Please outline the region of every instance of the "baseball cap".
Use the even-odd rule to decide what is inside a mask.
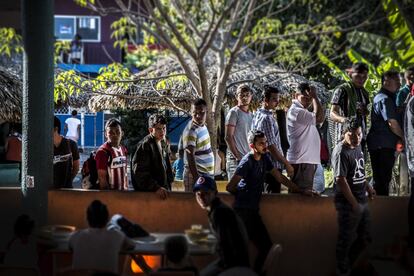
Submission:
[[[211,190],[213,191],[217,191],[217,188],[215,180],[212,177],[208,176],[200,176],[197,180],[193,188],[193,192],[199,191],[200,190],[207,191]]]

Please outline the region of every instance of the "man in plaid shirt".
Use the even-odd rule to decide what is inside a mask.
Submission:
[[[268,144],[268,149],[272,157],[272,163],[281,173],[283,166],[287,169],[288,176],[293,177],[294,169],[284,156],[283,153],[280,140],[278,124],[273,116],[272,110],[277,107],[279,100],[279,90],[274,87],[265,85],[262,95],[262,107],[258,109],[254,115],[252,123],[252,130],[259,130],[265,133]],[[265,178],[265,190],[269,193],[280,193],[281,185],[271,174],[267,174]]]

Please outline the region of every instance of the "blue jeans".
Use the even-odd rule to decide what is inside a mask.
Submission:
[[[337,211],[338,229],[338,235],[336,249],[337,270],[341,273],[345,273],[349,272],[354,262],[371,241],[370,230],[370,215],[367,203],[360,203],[360,211],[356,212],[352,210],[352,206],[345,200],[335,200],[335,207]]]

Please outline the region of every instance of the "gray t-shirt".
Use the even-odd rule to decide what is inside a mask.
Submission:
[[[225,122],[226,126],[234,126],[235,128],[234,133],[234,137],[236,149],[240,152],[241,156],[245,155],[249,152],[248,135],[252,121],[252,112],[246,112],[242,110],[237,106],[236,107],[231,108],[228,113],[226,117],[226,121]],[[227,156],[232,155],[229,148],[227,150]]]

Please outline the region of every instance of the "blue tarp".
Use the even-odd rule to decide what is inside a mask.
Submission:
[[[94,73],[98,74],[100,68],[107,66],[107,64],[69,64],[61,63],[57,65],[58,67],[59,68],[65,70],[74,70],[78,72],[85,73]]]

